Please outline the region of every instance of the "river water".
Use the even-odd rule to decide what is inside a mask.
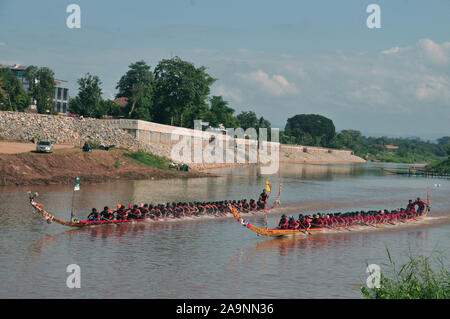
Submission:
[[[393,168],[397,165],[368,163],[351,165],[283,165],[279,173],[269,177],[273,189],[270,201],[276,198],[280,177],[283,183],[280,207],[267,214],[269,225],[276,225],[281,214],[295,215],[306,212],[331,212],[404,207],[408,199],[425,198],[428,185],[432,199],[432,215],[421,221],[382,228],[365,227],[349,231],[330,231],[310,236],[277,239],[263,238],[243,227],[231,217],[214,217],[160,222],[147,222],[117,226],[112,225],[87,229],[69,229],[57,224],[49,224],[32,212],[26,197],[26,190],[37,191],[45,209],[60,218],[68,220],[72,204],[77,215],[84,218],[93,206],[101,209],[106,205],[152,202],[182,201],[257,198],[265,185],[266,176],[260,176],[258,167],[233,168],[213,171],[220,176],[211,178],[135,181],[124,181],[94,185],[82,185],[73,197],[72,186],[0,187],[0,298],[361,298],[360,285],[366,282],[368,264],[379,264],[382,271],[387,269],[386,247],[398,263],[406,260],[408,254],[417,255],[443,254],[450,258],[450,181],[443,179],[387,175],[379,167]],[[69,289],[66,285],[69,264],[78,264],[81,270],[81,289]],[[255,224],[264,225],[264,215],[244,217]]]

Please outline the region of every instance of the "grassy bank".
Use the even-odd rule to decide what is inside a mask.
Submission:
[[[445,159],[447,160],[434,162],[426,166],[426,170],[430,172],[434,172],[442,174],[450,174],[450,159]]]
[[[437,156],[432,154],[426,153],[419,153],[421,152],[413,153],[399,153],[395,151],[383,151],[373,155],[374,154],[367,155],[367,159],[374,161],[386,162],[393,163],[406,163],[410,164],[419,163],[428,163],[432,162],[441,161],[446,158],[443,156]]]
[[[169,165],[171,162],[171,160],[165,157],[163,157],[147,152],[143,150],[138,150],[140,151],[134,152],[124,153],[124,155],[135,160],[136,161],[152,167],[164,170],[168,170],[169,169]]]
[[[441,256],[437,257],[426,257],[422,256],[416,257],[409,256],[409,261],[399,268],[392,259],[388,249],[387,251],[389,263],[388,267],[388,271],[381,270],[381,275],[380,288],[368,288],[365,286],[361,286],[362,295],[366,298],[371,299],[446,299],[450,298],[450,274],[444,263],[445,257]]]

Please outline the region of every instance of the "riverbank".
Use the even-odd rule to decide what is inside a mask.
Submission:
[[[426,166],[426,171],[440,174],[450,174],[450,159],[448,159],[438,162],[432,163]]]
[[[157,161],[147,164],[138,161],[129,156],[130,152],[123,150],[96,150],[86,153],[76,147],[55,150],[52,154],[44,154],[29,152],[14,154],[0,154],[0,186],[17,185],[15,186],[34,185],[72,184],[77,176],[81,178],[82,183],[100,183],[109,181],[120,180],[161,179],[174,178],[190,178],[214,176],[208,173],[193,170],[186,172],[168,169],[158,165]]]
[[[180,142],[180,136],[187,140],[201,140],[202,150],[206,149],[216,137],[207,132],[143,121],[127,119],[113,120],[104,120],[89,118],[75,118],[63,116],[25,113],[21,112],[0,111],[0,140],[27,142],[38,139],[54,141],[54,145],[72,145],[81,146],[88,140],[104,145],[116,145],[134,151],[142,149],[162,157],[173,158],[173,147]],[[363,163],[364,159],[354,155],[352,151],[308,146],[279,144],[274,141],[264,145],[268,147],[270,155],[272,147],[279,148],[279,163],[301,163],[334,164]],[[215,163],[214,159],[208,160],[203,157],[203,162],[189,165],[200,170],[233,166],[254,165],[249,162],[251,145],[256,151],[257,141],[240,139],[218,135],[219,143],[228,154],[235,157],[237,163],[233,164],[225,163]],[[238,148],[229,150],[229,142],[233,144],[244,143],[245,151],[240,152]],[[258,150],[258,156],[267,157],[264,151],[262,155]],[[195,161],[191,152],[191,162]]]

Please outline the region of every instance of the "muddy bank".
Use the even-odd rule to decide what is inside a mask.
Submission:
[[[98,183],[116,180],[128,180],[153,179],[206,177],[214,175],[194,170],[187,172],[159,169],[138,162],[124,155],[124,151],[118,150],[105,151],[99,150],[95,150],[89,153],[84,153],[78,148],[58,150],[51,154],[41,154],[32,152],[17,154],[0,154],[0,186],[17,185],[15,186],[30,185],[73,184],[75,176],[81,177],[83,183]]]

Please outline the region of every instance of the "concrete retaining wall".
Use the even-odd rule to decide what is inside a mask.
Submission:
[[[173,147],[183,139],[191,145],[191,162],[194,158],[194,145],[202,145],[202,150],[213,144],[220,145],[225,151],[225,156],[230,156],[239,165],[250,162],[250,150],[256,150],[258,145],[256,140],[233,138],[218,132],[214,133],[137,120],[122,119],[108,120],[103,120],[87,118],[72,118],[64,116],[59,116],[14,112],[0,111],[0,135],[7,139],[29,141],[35,137],[47,140],[51,140],[59,144],[81,145],[88,139],[96,140],[105,145],[112,144],[134,150],[141,148],[145,149],[161,156],[170,157]],[[361,158],[354,156],[351,151],[326,149],[317,147],[285,145],[272,142],[263,142],[262,147],[267,152],[259,152],[259,159],[265,162],[272,154],[272,148],[279,151],[279,162],[296,163],[341,163],[364,162]],[[203,163],[191,165],[198,168],[217,167],[218,163],[214,163],[214,158],[203,157]],[[226,163],[222,166],[229,166],[234,164]]]

